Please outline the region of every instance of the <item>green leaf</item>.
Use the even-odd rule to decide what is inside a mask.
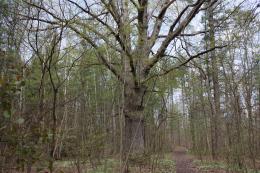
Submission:
[[[9,111],[4,111],[3,116],[6,118],[10,118],[11,115]]]
[[[25,120],[23,119],[25,118],[18,118],[17,121],[18,124],[23,124]]]
[[[22,81],[21,81],[20,85],[22,86],[26,86],[24,85],[26,84],[24,80]]]

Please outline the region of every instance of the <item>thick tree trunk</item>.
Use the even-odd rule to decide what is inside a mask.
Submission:
[[[131,154],[142,154],[144,150],[144,121],[142,117],[138,118],[131,118],[128,116],[126,116],[125,119],[125,152]]]
[[[124,111],[125,125],[125,129],[124,134],[125,132],[124,147],[124,151],[127,155],[132,154],[143,154],[144,150],[144,124],[143,109],[144,111],[143,103],[143,99],[146,91],[146,87],[145,86],[141,86],[137,88],[132,88],[128,86],[125,86],[125,100]]]
[[[125,102],[124,105],[124,114],[125,124],[124,129],[123,156],[124,161],[123,168],[123,172],[125,173],[129,172],[128,167],[129,163],[129,159],[133,160],[136,158],[142,157],[144,153],[145,143],[144,127],[144,123],[143,110],[144,110],[143,103],[143,99],[146,91],[146,87],[145,86],[135,87],[131,87],[128,85],[125,86],[124,95]]]

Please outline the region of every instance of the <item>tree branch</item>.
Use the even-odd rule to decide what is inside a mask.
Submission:
[[[147,64],[145,68],[144,69],[144,73],[147,74],[148,74],[150,70],[161,58],[164,55],[167,48],[171,41],[175,38],[181,34],[181,33],[196,15],[198,12],[203,3],[207,1],[205,0],[197,0],[197,2],[196,3],[191,5],[187,5],[182,11],[171,26],[169,30],[168,35],[162,43],[157,52],[151,59]],[[189,7],[193,7],[191,11],[190,11],[185,19],[181,21],[177,28],[174,31],[174,29],[181,19],[184,14],[188,9]]]
[[[122,82],[124,82],[123,78],[119,72],[115,69],[114,65],[109,62],[105,57],[98,49],[99,48],[94,41],[90,38],[86,36],[86,34],[81,33],[79,30],[72,26],[69,27],[76,33],[86,40],[93,48],[97,50],[96,52],[97,52],[98,57],[101,61],[118,79]]]
[[[184,66],[190,62],[190,61],[194,59],[210,52],[216,49],[220,49],[225,47],[228,45],[223,45],[225,46],[217,46],[207,50],[201,52],[195,55],[191,55],[188,57],[190,58],[176,66],[173,67],[167,70],[163,70],[165,71],[162,73],[153,75],[145,79],[142,83],[144,83],[155,77],[157,77],[165,75],[172,71],[180,68]]]
[[[156,40],[157,40],[159,33],[160,32],[163,21],[163,19],[167,11],[167,9],[177,0],[167,0],[163,5],[158,16],[157,16],[154,27],[153,26],[153,31],[149,39],[150,41],[150,46],[149,44],[150,50],[154,45]]]

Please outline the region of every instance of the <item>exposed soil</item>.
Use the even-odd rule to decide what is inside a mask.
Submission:
[[[194,166],[193,162],[193,158],[187,154],[186,149],[181,147],[179,147],[175,149],[174,154],[174,159],[176,163],[176,173],[199,173],[198,169]]]
[[[186,149],[182,147],[177,147],[174,152],[174,159],[176,163],[176,173],[226,173],[226,171],[222,170],[215,169],[205,170],[201,170],[196,167],[193,162],[195,158],[194,158],[188,154]]]

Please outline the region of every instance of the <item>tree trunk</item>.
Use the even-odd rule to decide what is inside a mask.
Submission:
[[[132,88],[128,86],[125,86],[125,93],[124,91],[125,97],[124,113],[125,123],[125,132],[124,147],[124,151],[127,155],[126,156],[130,154],[143,154],[144,152],[144,124],[143,109],[144,111],[143,102],[143,98],[145,94],[146,90],[146,86],[143,86]]]
[[[129,116],[125,116],[125,152],[131,154],[142,154],[144,150],[144,122],[143,118],[130,118]]]
[[[146,90],[146,86],[132,87],[128,85],[125,85],[124,94],[124,118],[125,122],[124,131],[123,152],[123,161],[124,159],[123,169],[122,169],[124,173],[128,173],[129,171],[128,167],[129,163],[129,158],[134,161],[138,158],[142,157],[144,153],[145,143],[144,127],[144,123],[143,110],[144,110],[143,103],[143,98],[145,94]]]
[[[214,136],[214,141],[213,146],[215,151],[214,158],[218,156],[219,144],[219,140],[220,136],[219,132],[220,128],[220,119],[221,115],[220,106],[220,94],[219,75],[219,67],[217,57],[215,51],[211,51],[210,54],[211,64],[212,68],[211,71],[213,86],[213,99],[214,103],[213,108],[213,123],[214,133],[213,138]],[[210,48],[216,47],[215,46],[215,30],[213,14],[213,7],[210,7],[208,10],[208,17],[209,37],[209,44]]]

